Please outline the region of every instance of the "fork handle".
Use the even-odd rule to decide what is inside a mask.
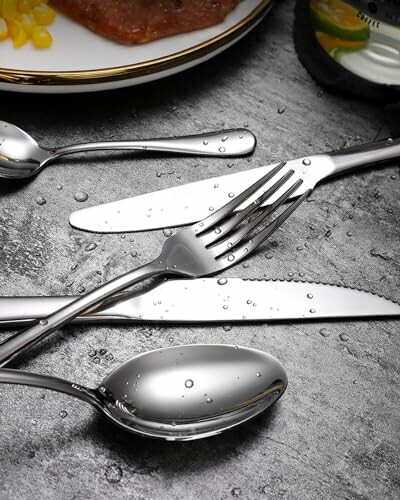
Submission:
[[[0,346],[0,367],[5,366],[20,354],[33,346],[53,332],[81,314],[89,311],[100,304],[109,297],[120,291],[148,278],[155,276],[169,273],[163,265],[157,260],[152,262],[116,278],[99,287],[59,309],[48,317],[42,319],[33,326],[6,339]]]
[[[330,153],[328,155],[331,159],[333,163],[333,170],[331,175],[335,175],[343,173],[347,171],[361,167],[363,168],[382,163],[389,163],[389,162],[400,159],[400,138],[393,139],[390,138],[379,141],[365,144],[358,146],[350,147],[343,150]]]

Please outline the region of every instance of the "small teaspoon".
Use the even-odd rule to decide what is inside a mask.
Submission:
[[[28,134],[17,126],[0,120],[0,177],[11,179],[22,179],[31,177],[37,174],[51,162],[62,156],[75,153],[104,150],[124,150],[151,151],[205,156],[228,157],[246,155],[252,153],[256,146],[256,138],[248,129],[232,129],[204,134],[176,137],[153,139],[147,139],[135,141],[117,141],[86,143],[62,147],[57,149],[50,149],[40,145]]]

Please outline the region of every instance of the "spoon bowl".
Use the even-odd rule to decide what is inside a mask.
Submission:
[[[36,141],[27,133],[18,127],[0,120],[0,177],[12,179],[20,179],[30,177],[34,175],[40,170],[43,161],[44,163],[50,152],[40,147]]]
[[[60,379],[6,369],[0,369],[0,383],[31,385],[67,393],[90,403],[121,428],[139,435],[173,441],[193,440],[218,434],[234,427],[256,416],[273,404],[285,391],[287,384],[287,376],[280,362],[269,354],[256,350],[243,347],[223,345],[187,345],[155,350],[140,355],[125,362],[108,375],[97,389],[90,389]]]
[[[115,150],[151,151],[206,156],[229,157],[246,155],[252,153],[256,146],[256,138],[248,129],[232,129],[215,132],[179,137],[152,139],[146,139],[138,141],[113,141],[77,144],[54,149],[50,149],[39,145],[31,136],[17,126],[0,120],[0,177],[11,179],[22,179],[31,177],[37,174],[48,164],[57,158],[65,155],[90,151]]]

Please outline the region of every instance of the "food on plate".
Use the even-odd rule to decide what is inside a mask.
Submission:
[[[222,22],[227,14],[237,6],[240,0],[53,0],[52,4],[59,10],[96,33],[120,43],[127,44],[145,43],[161,38],[208,27]]]
[[[36,48],[48,48],[52,43],[52,37],[47,28],[54,20],[56,16],[56,12],[47,4],[49,0],[0,0],[0,40],[4,40],[11,38],[14,47],[18,48],[24,45],[30,40]]]

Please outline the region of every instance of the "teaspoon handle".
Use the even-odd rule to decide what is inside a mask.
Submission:
[[[116,141],[89,143],[75,145],[63,147],[53,151],[46,163],[51,160],[64,155],[89,151],[110,150],[125,150],[150,151],[174,153],[194,155],[227,157],[245,155],[253,152],[256,145],[256,138],[248,129],[229,129],[211,133],[177,137],[153,139],[148,139],[137,141]]]
[[[157,260],[133,270],[108,282],[59,309],[48,317],[41,320],[31,327],[10,337],[0,344],[0,368],[11,362],[17,356],[35,345],[50,334],[84,312],[88,312],[95,306],[101,304],[104,300],[118,292],[150,277],[166,273],[165,267]]]
[[[55,377],[25,372],[18,370],[6,369],[0,369],[0,383],[29,386],[46,389],[70,395],[87,402],[99,409],[103,410],[103,406],[98,397],[95,390],[89,389],[83,386]]]

